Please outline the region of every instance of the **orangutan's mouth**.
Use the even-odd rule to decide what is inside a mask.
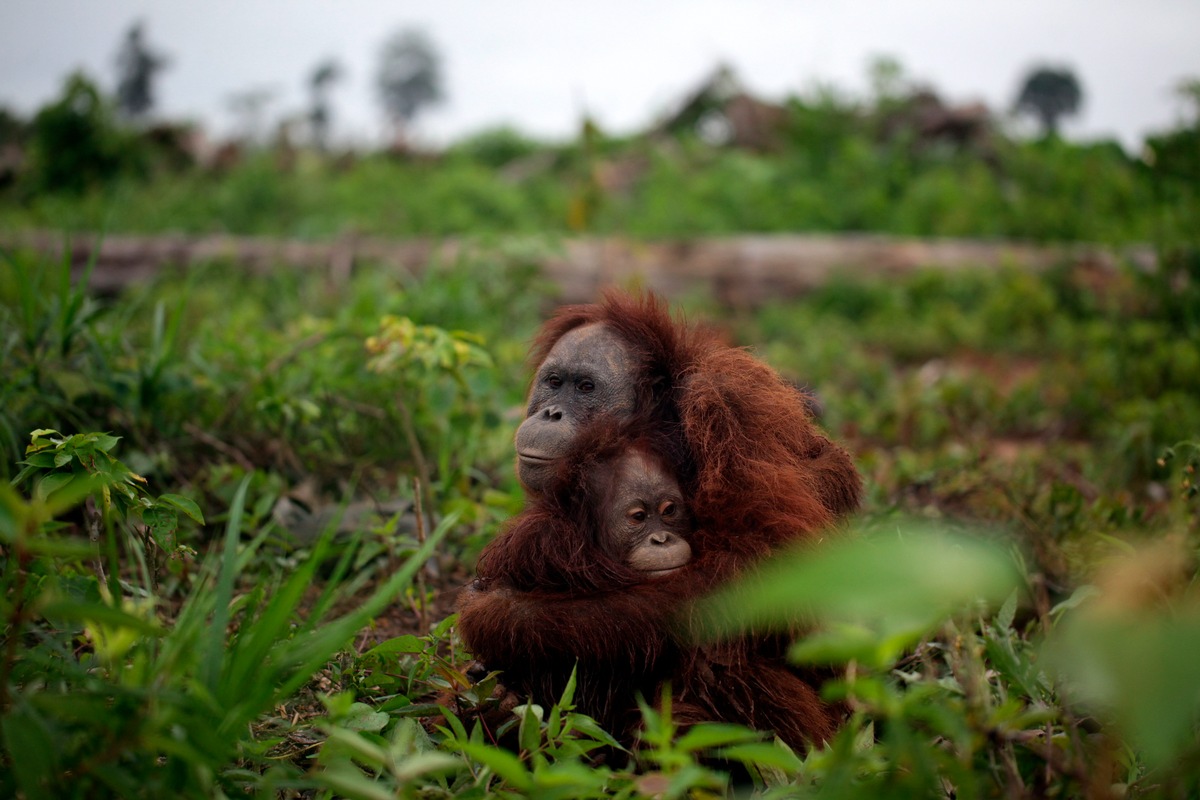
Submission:
[[[681,564],[677,566],[667,568],[648,570],[642,570],[643,574],[652,578],[665,576],[679,571],[685,564]]]

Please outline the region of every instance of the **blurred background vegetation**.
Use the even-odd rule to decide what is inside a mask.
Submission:
[[[774,103],[752,96],[729,66],[720,66],[658,121],[637,133],[612,136],[585,117],[573,142],[537,142],[509,126],[482,131],[436,150],[417,145],[408,133],[421,114],[444,96],[437,47],[418,30],[402,29],[387,41],[378,63],[379,102],[392,127],[391,144],[378,153],[334,148],[329,139],[340,67],[335,59],[322,60],[304,81],[310,96],[307,112],[286,116],[267,133],[266,95],[247,91],[230,100],[241,121],[237,137],[213,143],[198,126],[153,119],[153,82],[167,59],[150,51],[137,24],[122,46],[116,96],[105,96],[95,78],[77,72],[66,80],[60,96],[28,120],[0,109],[0,225],[140,232],[222,232],[310,238],[366,234],[397,236],[496,233],[617,233],[649,237],[790,231],[867,231],[922,236],[1005,237],[1037,241],[1166,242],[1191,235],[1197,201],[1200,98],[1195,81],[1182,81],[1177,92],[1186,109],[1178,127],[1150,137],[1132,154],[1114,141],[1071,143],[1057,135],[1062,119],[1080,111],[1087,90],[1069,68],[1042,65],[1015,79],[1012,109],[945,102],[935,87],[909,76],[895,59],[879,57],[869,65],[870,91],[860,98],[825,84]],[[1039,136],[1012,135],[1021,116],[1038,121]]]
[[[989,109],[948,105],[889,60],[876,62],[868,98],[825,87],[774,105],[748,95],[729,68],[719,68],[665,120],[636,135],[610,136],[585,119],[574,142],[547,144],[502,127],[429,152],[407,135],[420,110],[442,95],[432,43],[411,31],[390,40],[379,83],[394,127],[394,145],[382,152],[337,152],[326,137],[339,66],[323,61],[308,78],[313,108],[302,126],[266,138],[252,121],[241,140],[203,148],[188,127],[148,122],[154,73],[165,65],[135,25],[124,44],[118,93],[109,98],[82,74],[30,120],[0,113],[0,225],[7,231],[227,232],[310,239],[358,235],[467,237],[474,245],[411,274],[362,263],[347,272],[279,266],[253,273],[231,258],[171,270],[107,295],[88,289],[90,266],[8,246],[0,263],[0,619],[0,791],[7,796],[705,796],[735,788],[768,796],[1193,796],[1200,790],[1197,466],[1200,462],[1200,94],[1190,82],[1191,115],[1131,155],[1115,143],[1070,143],[1055,132],[1086,91],[1071,72],[1047,66],[1020,81],[1015,106],[1038,120],[1039,134],[1021,137]],[[850,271],[802,295],[735,310],[703,290],[671,300],[691,317],[713,323],[817,397],[821,424],[853,450],[869,490],[861,518],[832,549],[784,561],[738,611],[760,625],[782,609],[807,608],[823,630],[792,653],[797,662],[838,664],[847,674],[826,688],[852,716],[834,743],[807,756],[733,725],[675,729],[667,705],[647,709],[643,747],[629,755],[570,704],[519,707],[510,719],[520,752],[498,748],[472,716],[441,715],[432,704],[439,691],[485,708],[495,677],[473,685],[453,629],[453,591],[470,577],[477,552],[524,502],[512,470],[511,434],[522,413],[529,339],[557,295],[538,269],[563,236],[584,233],[652,238],[777,231],[856,232],[1153,245],[1157,263],[936,271],[865,277]]]

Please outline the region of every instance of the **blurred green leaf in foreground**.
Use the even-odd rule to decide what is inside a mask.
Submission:
[[[1194,579],[1194,556],[1177,540],[1168,539],[1104,567],[1087,599],[1063,618],[1042,646],[1045,665],[1062,678],[1069,697],[1103,717],[1113,719],[1151,766],[1163,766],[1183,755],[1190,746],[1193,758],[1199,754],[1196,723],[1200,705],[1200,593]]]
[[[977,607],[980,602],[999,603],[1021,583],[1017,566],[1002,547],[981,539],[952,534],[927,523],[905,523],[893,531],[852,536],[812,549],[797,549],[766,567],[754,578],[715,597],[708,607],[720,633],[745,625],[787,624],[799,618],[819,622],[819,631],[793,647],[792,657],[806,662],[835,663],[852,659],[874,667],[885,667],[953,612]]]

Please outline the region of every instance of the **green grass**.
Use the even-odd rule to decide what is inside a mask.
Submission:
[[[758,588],[764,610],[805,603],[826,631],[795,654],[799,660],[855,660],[851,675],[826,689],[847,701],[852,718],[830,747],[802,758],[733,725],[676,729],[667,706],[647,707],[643,747],[627,757],[565,698],[552,708],[521,707],[510,717],[520,752],[494,747],[470,713],[440,717],[429,703],[454,694],[459,708],[486,707],[494,679],[472,687],[445,598],[522,498],[512,473],[510,436],[521,413],[529,338],[552,302],[522,250],[499,243],[413,278],[366,266],[342,283],[298,269],[251,277],[232,264],[208,264],[101,300],[70,284],[65,267],[16,253],[0,265],[0,470],[15,484],[0,491],[0,791],[38,796],[458,796],[670,796],[730,790],[731,769],[763,796],[929,796],[953,783],[961,796],[1076,795],[1120,785],[1128,796],[1188,796],[1200,780],[1193,665],[1200,656],[1194,571],[1200,510],[1193,477],[1200,460],[1200,327],[1197,260],[1183,251],[1164,253],[1162,272],[918,273],[882,281],[842,281],[752,313],[730,314],[697,297],[686,305],[820,398],[823,424],[856,453],[869,498],[845,552],[780,567],[780,579]],[[421,496],[437,525],[418,532],[384,520],[314,543],[293,541],[272,514],[277,498],[304,483],[320,505]],[[437,541],[436,571],[419,569]],[[955,584],[937,576],[983,576]]]

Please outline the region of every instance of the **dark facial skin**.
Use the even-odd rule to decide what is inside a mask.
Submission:
[[[568,452],[582,425],[600,412],[620,417],[631,415],[635,404],[635,389],[629,350],[619,337],[601,323],[580,326],[563,335],[550,351],[538,370],[530,390],[527,417],[516,432],[517,471],[520,481],[528,490],[541,491],[554,472],[554,462]]]
[[[653,577],[666,575],[681,568],[691,560],[692,550],[685,538],[691,529],[691,521],[676,480],[654,459],[636,450],[624,455],[617,461],[610,479],[615,482],[602,517],[603,523],[604,546],[634,569]]]

